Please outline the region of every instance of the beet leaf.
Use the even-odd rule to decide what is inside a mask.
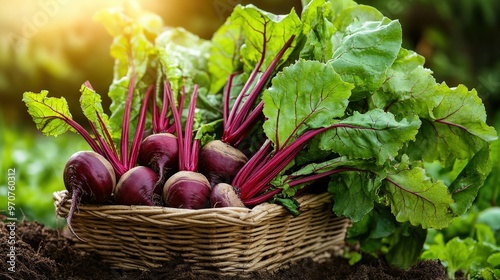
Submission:
[[[291,143],[307,130],[328,126],[335,118],[343,116],[348,104],[352,86],[342,80],[332,67],[316,61],[301,60],[286,68],[272,80],[272,86],[263,94],[264,107],[263,111],[267,119],[264,124],[264,131],[269,139],[274,143],[275,150],[280,150]],[[322,75],[316,75],[312,73],[322,73]]]

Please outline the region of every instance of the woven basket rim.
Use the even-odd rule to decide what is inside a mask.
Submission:
[[[190,220],[195,223],[200,222],[205,225],[216,224],[242,225],[257,224],[274,217],[286,215],[292,215],[283,206],[276,204],[266,202],[252,208],[234,207],[195,209],[183,209],[159,206],[121,205],[108,205],[78,204],[75,213],[76,216],[82,213],[89,215],[115,220],[126,219],[140,219],[146,222],[161,225],[172,225],[181,224]],[[57,214],[63,218],[68,214],[71,202],[71,198],[67,190],[53,192],[54,202]],[[327,193],[321,194],[306,194],[298,197],[297,200],[303,208],[308,208],[327,203],[331,201],[331,194]]]

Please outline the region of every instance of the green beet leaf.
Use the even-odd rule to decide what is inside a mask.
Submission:
[[[476,153],[449,187],[455,201],[451,206],[454,213],[457,216],[464,214],[470,207],[474,201],[481,186],[482,186],[491,170],[491,162],[488,155],[490,155],[488,145],[485,143],[483,148]]]
[[[163,22],[160,16],[143,10],[137,5],[130,2],[123,9],[111,8],[98,11],[94,17],[94,19],[102,24],[114,39],[110,49],[111,55],[115,60],[114,79],[118,79],[128,74],[130,66],[133,66],[140,77],[146,73],[150,57],[154,53],[153,42],[154,38],[163,31]]]
[[[478,96],[476,91],[474,90],[469,91],[465,86],[461,85],[455,88],[449,88],[443,83],[436,93],[443,98],[438,106],[433,111],[433,115],[434,121],[450,128],[455,127],[467,131],[468,134],[478,137],[486,141],[490,142],[498,138],[494,128],[486,124],[486,113],[483,102]]]
[[[357,26],[358,28],[367,22],[374,22],[383,20],[385,18],[383,14],[375,8],[370,6],[364,5],[359,5],[353,2],[354,1],[345,0],[343,1],[330,1],[330,8],[332,12],[329,17],[329,20],[334,24],[336,31],[335,38],[331,38],[333,44],[337,47],[340,45],[341,39],[344,35],[347,29]]]
[[[279,204],[283,206],[294,216],[299,216],[300,212],[299,208],[300,206],[298,202],[298,201],[293,198],[288,197],[284,198],[282,198],[278,196],[276,196],[273,200],[273,202]]]
[[[210,54],[208,62],[208,69],[211,79],[210,92],[215,93],[220,91],[226,83],[229,75],[241,69],[242,65],[240,59],[240,49],[244,41],[243,39],[242,26],[238,24],[233,24],[230,16],[226,21],[214,34],[211,40],[212,44],[210,50]]]
[[[211,41],[205,40],[183,28],[170,28],[159,34],[155,41],[155,46],[157,50],[158,60],[164,75],[168,78],[175,96],[176,96],[184,89],[186,93],[192,92],[195,84],[199,85],[195,127],[199,126],[201,122],[210,122],[221,117],[220,110],[221,99],[220,95],[209,94],[209,88],[211,84],[208,68],[209,53],[212,45]],[[186,114],[191,95],[187,93],[184,107]],[[159,98],[157,102],[162,102]]]
[[[414,226],[420,226],[423,228],[435,228],[440,229],[448,226],[455,216],[450,209],[450,205],[454,202],[452,196],[449,192],[447,186],[441,181],[434,181],[426,175],[425,170],[417,166],[416,168],[399,170],[389,174],[386,178],[383,187],[386,193],[392,212],[395,216],[398,222],[409,222]]]
[[[288,15],[276,15],[266,11],[259,9],[252,5],[243,6],[239,5],[235,7],[231,17],[231,23],[241,26],[242,30],[244,43],[240,49],[241,58],[244,65],[245,72],[249,72],[258,64],[264,52],[264,60],[262,64],[261,69],[267,68],[276,55],[289,39],[293,36],[299,36],[301,31],[301,20],[293,9]],[[296,43],[293,43],[291,47],[286,51],[281,60],[282,62],[286,60],[293,50]]]
[[[407,227],[407,229],[396,238],[392,235],[391,239],[396,239],[397,241],[390,249],[385,257],[388,262],[392,265],[405,269],[407,269],[418,261],[424,244],[426,240],[427,230],[423,229],[419,227]]]
[[[111,112],[109,122],[110,128],[113,132],[112,136],[116,143],[120,142],[123,116],[129,86],[133,81],[134,95],[131,113],[131,121],[135,121],[139,113],[141,101],[148,86],[153,82],[156,77],[156,71],[152,65],[155,59],[156,53],[153,42],[155,37],[162,31],[163,23],[159,16],[143,11],[139,8],[132,5],[127,5],[124,10],[116,9],[108,9],[99,11],[95,16],[95,19],[103,24],[113,38],[110,50],[111,55],[115,60],[113,81],[109,89],[108,95],[111,100],[110,108]]]
[[[492,169],[490,173],[487,177],[484,183],[484,187],[480,188],[477,199],[474,203],[481,209],[489,208],[493,205],[500,205],[500,138],[491,143],[490,148],[490,155],[491,165]],[[498,224],[500,228],[500,215],[499,217]],[[500,117],[500,115],[497,116]]]
[[[352,85],[342,81],[339,76],[331,66],[315,61],[308,61],[300,60],[291,66],[287,67],[272,80],[272,86],[263,93],[264,108],[263,112],[267,119],[263,126],[266,135],[275,145],[275,149],[278,150],[290,143],[308,129],[328,126],[334,118],[343,116],[348,103]]]
[[[306,39],[303,47],[300,52],[300,57],[304,59],[321,61],[322,62],[326,62],[333,54],[333,48],[330,39],[336,31],[336,30],[329,18],[329,17],[333,12],[331,8],[331,3],[324,0],[313,0],[303,9],[301,17],[303,25],[302,31]]]
[[[401,229],[407,224],[400,225],[402,224],[396,222],[394,216],[387,207],[384,207],[379,204],[376,204],[374,209],[366,214],[360,221],[354,223],[348,230],[348,239],[352,241],[356,240],[360,242],[361,248],[364,252],[371,253],[376,253],[382,251],[387,242],[381,240],[394,240],[401,233]]]
[[[371,99],[375,107],[383,109],[388,111],[399,117],[404,117],[410,114],[417,115],[422,118],[429,118],[431,112],[439,103],[442,99],[435,92],[437,84],[429,69],[424,68],[424,58],[416,53],[402,48],[401,49],[396,60],[387,72],[387,77],[381,88],[374,93]]]
[[[361,220],[364,216],[372,210],[377,199],[377,193],[381,183],[380,179],[367,172],[357,171],[351,171],[347,172],[343,172],[337,176],[333,176],[328,185],[328,191],[333,194],[334,205],[333,206],[333,211],[338,215],[346,216],[354,222]]]
[[[375,109],[362,114],[355,111],[352,116],[333,122],[335,128],[324,132],[321,136],[320,148],[328,151],[332,151],[350,158],[367,159],[377,159],[377,164],[381,165],[388,160],[392,160],[398,153],[401,148],[410,141],[414,140],[421,123],[419,119],[405,120],[397,121],[392,114],[379,109]]]
[[[219,92],[226,83],[230,74],[242,69],[249,74],[258,64],[262,57],[265,57],[260,67],[261,71],[269,66],[271,62],[280,50],[292,36],[300,37],[301,22],[294,10],[287,15],[276,15],[262,10],[252,5],[242,6],[238,4],[231,15],[221,27],[215,32],[212,38],[212,45],[208,62],[208,68],[211,79],[210,92],[214,93]],[[297,38],[293,44],[284,54],[279,63],[280,64],[286,60],[292,52],[298,40]]]
[[[23,93],[23,100],[28,108],[28,112],[32,117],[36,125],[37,129],[41,131],[44,135],[51,136],[58,136],[70,130],[76,132],[65,120],[69,120],[73,121],[66,99],[63,97],[59,98],[51,97],[47,97],[49,91],[43,90],[39,93],[27,92]]]
[[[186,86],[186,92],[192,92],[193,84],[197,84],[201,87],[209,87],[210,81],[207,66],[208,59],[211,46],[211,42],[203,39],[196,35],[182,28],[170,28],[159,34],[155,41],[155,46],[158,52],[158,58],[163,70],[171,83],[172,89],[175,94],[180,92],[182,86]]]
[[[353,10],[358,11],[363,10],[361,14],[366,15],[365,6],[358,6],[354,1],[348,0],[335,1],[313,0],[308,3],[303,9],[301,17],[303,25],[303,33],[306,39],[303,47],[300,53],[300,57],[305,59],[314,60],[325,62],[330,59],[333,55],[334,46],[339,46],[333,42],[335,38],[340,38],[345,30],[345,28],[340,28],[338,23],[334,26],[334,22],[341,14],[343,19],[342,22],[348,25],[354,21],[359,21],[361,18],[353,16],[350,12],[345,12],[346,10],[351,11]],[[379,20],[384,17],[378,12],[379,17],[370,20]]]
[[[216,133],[217,129],[221,126],[222,120],[223,119],[219,119],[209,123],[203,123],[197,130],[195,134],[195,138],[194,139],[200,140],[200,146],[202,146],[211,141],[215,140],[216,138]]]
[[[80,134],[87,142],[92,149],[97,152],[102,152],[101,148],[92,136],[78,123],[72,118],[66,99],[63,97],[59,98],[47,97],[48,91],[43,90],[39,93],[27,92],[23,93],[23,101],[27,107],[28,111],[36,125],[37,129],[41,131],[44,135],[56,137],[68,131]],[[92,98],[82,98],[80,101],[82,110],[86,110],[90,115],[88,108],[95,105],[93,104],[89,104],[97,101]]]
[[[356,87],[353,91],[353,99],[357,100],[364,97],[367,93],[376,90],[382,85],[386,78],[386,72],[391,66],[395,60],[401,47],[402,39],[402,33],[401,26],[398,21],[392,21],[386,18],[379,21],[367,21],[360,25],[356,22],[348,26],[339,43],[338,47],[334,48],[334,52],[332,58],[328,61],[341,76],[343,80],[354,84]]]
[[[104,111],[102,105],[102,101],[101,96],[92,89],[83,84],[80,90],[81,94],[80,99],[80,105],[83,113],[87,119],[97,126],[96,128],[100,135],[106,135],[106,133],[112,133],[109,123],[109,119],[108,115]],[[97,125],[102,122],[105,129],[100,125]]]
[[[490,142],[498,138],[494,128],[486,124],[486,114],[484,106],[476,91],[474,90],[469,91],[465,86],[461,85],[455,88],[450,88],[444,84],[440,84],[435,90],[434,95],[440,98],[438,105],[430,110],[430,119],[423,120],[422,127],[415,143],[409,146],[407,153],[414,159],[423,159],[429,162],[438,160],[448,166],[453,163],[456,159],[469,159],[484,146],[483,141]]]

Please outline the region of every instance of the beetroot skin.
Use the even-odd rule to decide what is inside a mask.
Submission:
[[[168,177],[177,171],[178,163],[178,156],[179,150],[176,136],[170,133],[156,133],[158,134],[153,134],[145,138],[141,144],[139,152],[138,161],[139,164],[149,167],[159,175],[158,184],[163,184]]]
[[[161,205],[161,188],[155,192],[155,186],[159,176],[151,169],[144,166],[138,166],[129,170],[122,176],[118,182],[114,192],[115,202],[122,205],[146,205],[150,206]]]
[[[75,191],[80,192],[79,197],[80,202],[102,203],[108,200],[111,195],[116,182],[115,174],[111,165],[104,157],[92,151],[81,151],[72,155],[66,164],[63,175],[63,180],[66,188],[72,195]]]
[[[71,207],[67,217],[68,227],[73,234],[78,237],[74,232],[71,223],[72,217],[77,203],[102,203],[108,200],[111,196],[114,187],[116,183],[116,179],[115,174],[111,165],[104,157],[92,151],[81,151],[73,154],[66,163],[63,174],[63,181],[65,186],[72,198]]]
[[[211,189],[210,185],[206,177],[200,173],[189,171],[179,171],[168,179],[163,190],[163,198],[166,206],[175,208],[198,209],[207,208],[209,204],[209,197]]]
[[[213,208],[232,207],[245,207],[244,203],[241,200],[235,190],[231,185],[224,183],[219,183],[213,187],[210,196],[210,203]]]
[[[242,152],[230,145],[219,140],[209,141],[206,145],[204,145],[200,151],[199,166],[199,171],[207,177],[212,187],[219,183],[231,183],[234,177],[241,168],[248,160],[246,156]]]

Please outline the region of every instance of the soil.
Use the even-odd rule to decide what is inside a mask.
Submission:
[[[1,264],[0,279],[7,279],[119,279],[194,279],[198,280],[213,279],[240,279],[236,277],[225,277],[209,275],[202,275],[191,272],[188,266],[178,259],[165,264],[160,268],[148,271],[137,270],[127,271],[112,269],[100,260],[98,255],[84,252],[74,248],[72,241],[64,236],[61,231],[48,228],[41,224],[34,222],[24,222],[16,225],[15,236],[16,258],[15,265],[15,272],[8,272],[9,265],[6,260],[10,249],[8,244],[10,232],[7,228],[7,223],[0,222],[0,254],[4,260]],[[447,279],[447,275],[443,266],[438,261],[422,261],[407,270],[402,270],[391,267],[379,259],[364,256],[362,260],[351,267],[347,260],[340,257],[333,257],[327,262],[317,263],[309,259],[293,264],[287,269],[280,270],[272,274],[266,272],[256,273],[245,279],[318,279],[322,280],[333,279],[382,279],[386,280],[395,279]]]

